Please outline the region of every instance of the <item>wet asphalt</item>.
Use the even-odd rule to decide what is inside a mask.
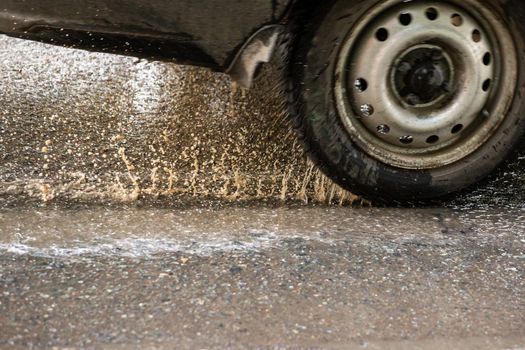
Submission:
[[[525,320],[525,216],[522,209],[494,210],[339,208],[291,206],[275,208],[261,207],[243,208],[239,207],[177,210],[170,208],[91,208],[61,209],[10,208],[0,212],[0,346],[7,348],[63,348],[299,349],[523,349]]]
[[[525,349],[525,158],[522,151],[484,183],[456,198],[409,208],[377,208],[355,204],[354,197],[331,184],[306,162],[278,108],[279,96],[261,80],[253,91],[233,99],[226,77],[201,70],[55,48],[0,38],[0,63],[9,76],[2,80],[0,142],[0,348],[212,349]]]

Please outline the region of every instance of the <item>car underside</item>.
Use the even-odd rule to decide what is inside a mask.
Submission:
[[[279,29],[274,25],[281,21],[290,5],[291,0],[243,0],[206,1],[184,0],[180,1],[160,0],[147,1],[131,0],[104,1],[100,0],[57,0],[49,1],[29,0],[25,1],[11,0],[4,0],[0,6],[0,32],[6,35],[58,45],[94,51],[99,51],[141,57],[156,60],[168,60],[183,64],[205,66],[218,71],[226,71],[232,65],[240,50],[247,47],[247,41],[267,25],[271,28],[259,36],[265,40]]]

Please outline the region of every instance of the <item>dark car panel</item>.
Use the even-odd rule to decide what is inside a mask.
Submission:
[[[277,22],[285,12],[291,0],[149,0],[54,0],[50,1],[34,0],[2,0],[0,7],[0,32],[12,36],[86,49],[162,59],[173,59],[181,63],[207,66],[217,70],[224,70],[231,62],[237,51],[250,36],[264,25]]]

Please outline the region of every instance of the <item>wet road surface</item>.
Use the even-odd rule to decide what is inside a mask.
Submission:
[[[525,210],[525,152],[469,193],[427,209],[351,208],[315,206],[311,203],[346,205],[360,200],[334,185],[306,160],[285,116],[282,94],[275,87],[275,73],[265,68],[254,89],[245,94],[233,90],[227,77],[200,69],[65,49],[0,37],[0,62],[4,75],[0,83],[0,348],[50,348],[305,349],[525,349]],[[106,205],[82,207],[84,203]]]
[[[480,210],[337,208],[296,207],[284,208],[229,208],[204,209],[116,208],[50,209],[18,208],[2,210],[0,219],[0,344],[7,348],[16,347],[191,348],[240,348],[284,349],[293,348],[380,349],[523,349],[525,345],[525,282],[523,278],[525,263],[525,212],[520,208],[497,211]]]
[[[171,201],[187,196],[219,199],[225,201],[281,199],[341,203],[352,202],[355,197],[336,186],[307,161],[300,145],[295,139],[286,111],[286,97],[279,83],[281,74],[277,64],[264,68],[254,90],[244,91],[233,88],[228,77],[204,69],[62,48],[0,36],[0,122],[0,197],[13,195],[26,201],[54,203],[67,201],[109,203],[129,203],[139,199],[164,197]]]

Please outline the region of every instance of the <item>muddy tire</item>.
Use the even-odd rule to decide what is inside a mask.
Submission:
[[[309,155],[329,177],[352,192],[382,202],[423,200],[444,196],[465,188],[482,179],[495,169],[521,141],[525,128],[525,41],[525,3],[520,0],[501,1],[495,0],[436,0],[405,2],[401,0],[373,0],[353,1],[339,0],[312,11],[318,15],[306,19],[297,34],[291,61],[292,82],[289,91],[290,111],[297,131]]]

